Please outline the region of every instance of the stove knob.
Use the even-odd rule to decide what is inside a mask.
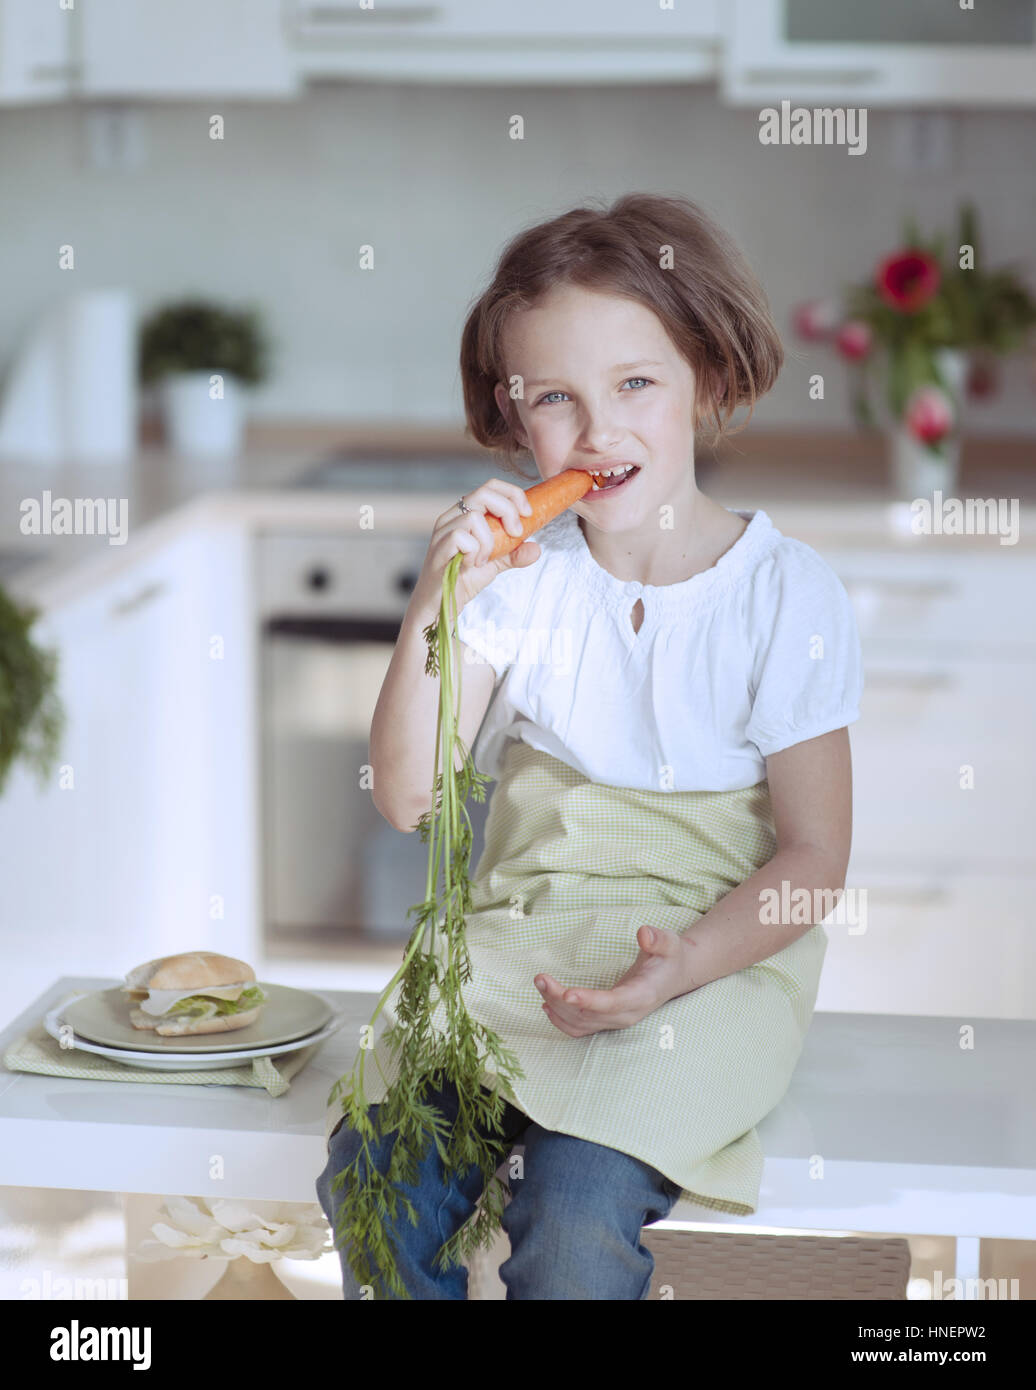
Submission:
[[[419,572],[409,571],[400,573],[396,577],[396,587],[399,592],[403,594],[408,594],[412,592],[415,587],[419,576]]]
[[[331,586],[332,576],[329,570],[323,566],[317,565],[310,569],[306,577],[305,583],[308,588],[315,591],[323,591]]]

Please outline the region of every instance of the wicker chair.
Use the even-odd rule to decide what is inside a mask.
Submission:
[[[909,1244],[905,1238],[885,1238],[771,1235],[734,1231],[683,1231],[645,1226],[640,1240],[654,1257],[655,1267],[648,1298],[684,1300],[905,1300],[910,1268]],[[469,1273],[469,1301],[504,1300],[507,1293],[497,1271],[510,1252],[508,1236],[501,1230],[489,1250],[478,1249],[466,1262]],[[506,1161],[496,1172],[507,1181]]]

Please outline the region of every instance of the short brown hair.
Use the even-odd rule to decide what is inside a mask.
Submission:
[[[510,420],[502,415],[493,394],[496,384],[507,380],[502,350],[503,326],[510,312],[531,307],[551,288],[565,283],[618,294],[640,301],[656,313],[679,352],[695,371],[699,395],[694,418],[712,417],[716,440],[723,436],[735,409],[747,404],[750,416],[756,400],[773,386],[784,359],[783,348],[762,287],[732,239],[696,205],[685,199],[631,192],[603,209],[580,207],[520,232],[505,247],[492,282],[470,310],[462,333],[460,364],[468,432],[483,446],[501,451],[511,467],[517,455],[529,452],[519,445]],[[670,247],[672,268],[659,264]]]

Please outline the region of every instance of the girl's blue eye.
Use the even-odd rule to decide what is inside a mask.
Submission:
[[[547,393],[536,403],[538,405],[550,403],[550,397],[555,396],[564,396],[566,393],[559,391]],[[627,385],[631,382],[640,382],[646,385],[651,383],[650,379],[644,378],[628,378],[624,384]]]

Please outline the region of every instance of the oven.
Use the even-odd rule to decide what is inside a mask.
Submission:
[[[322,949],[360,940],[405,943],[417,921],[407,910],[425,900],[428,848],[418,831],[398,832],[375,810],[368,785],[369,734],[373,713],[411,593],[427,551],[428,535],[371,531],[355,533],[270,530],[256,535],[260,644],[262,891],[265,940],[272,950],[307,939]],[[334,460],[303,485],[366,487],[435,490],[447,498],[469,490],[489,476],[485,463],[461,464],[448,472],[426,463],[417,483],[403,468],[368,476],[358,466],[343,477]],[[472,866],[481,854],[488,799],[467,804],[474,834]]]

